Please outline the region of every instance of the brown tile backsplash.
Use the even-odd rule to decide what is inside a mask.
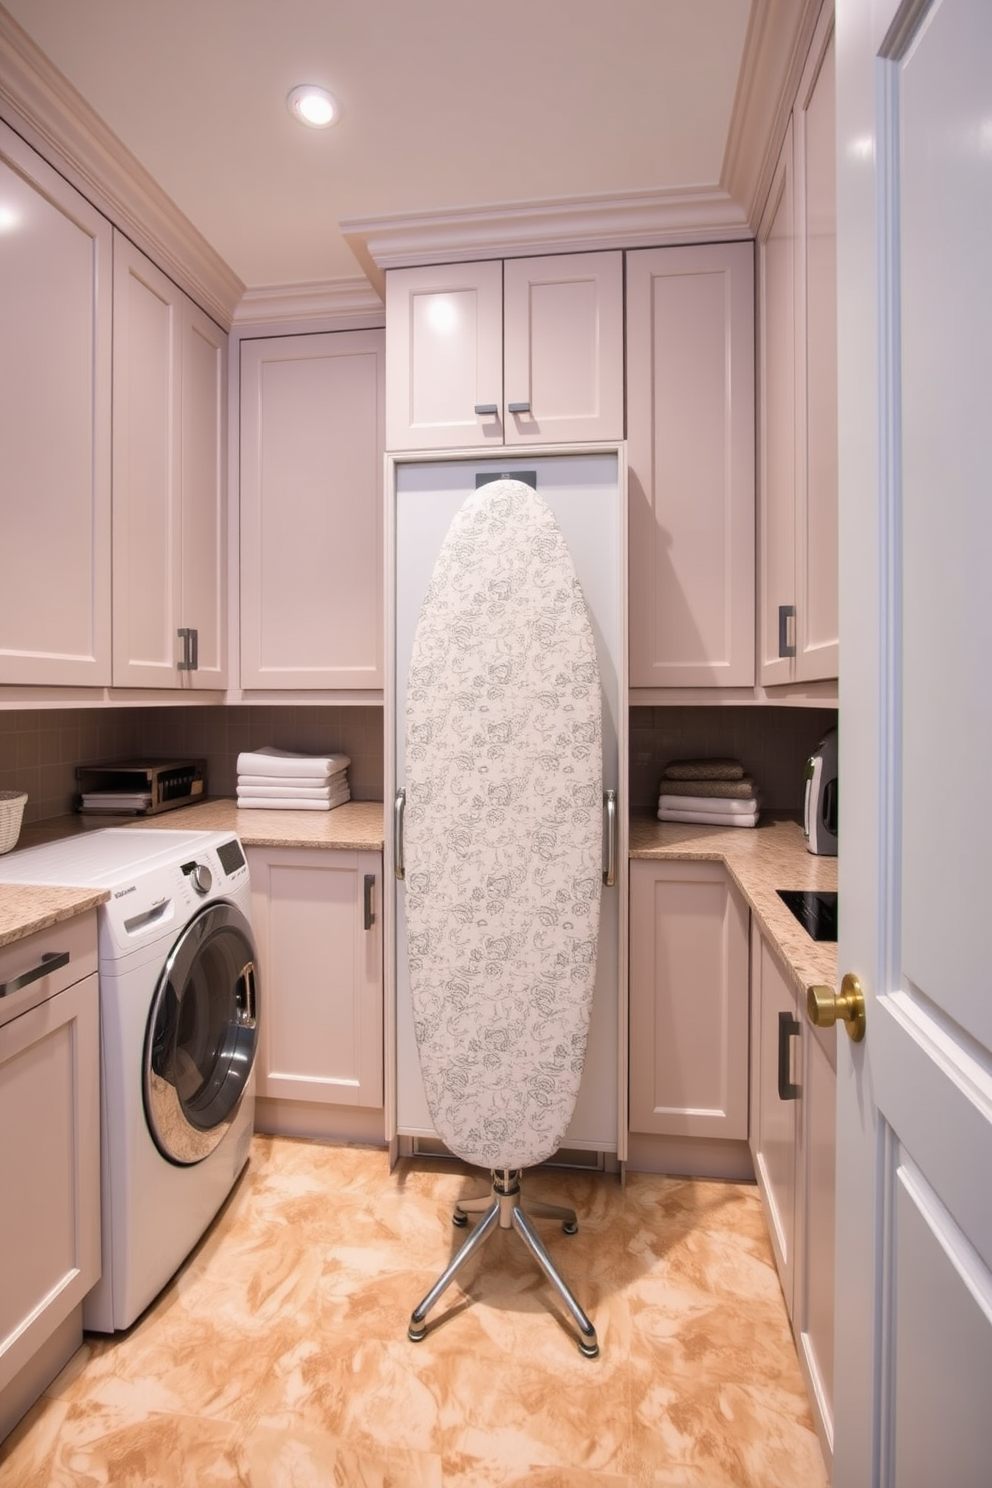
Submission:
[[[130,757],[206,759],[209,793],[216,796],[232,796],[236,791],[237,757],[241,751],[267,745],[309,753],[342,752],[350,756],[349,778],[353,799],[381,801],[383,792],[383,743],[382,710],[378,705],[350,707],[253,705],[0,711],[0,789],[26,790],[29,797],[23,818],[28,823],[71,812],[76,790],[75,765]]]

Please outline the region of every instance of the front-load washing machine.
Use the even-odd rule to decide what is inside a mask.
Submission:
[[[110,899],[98,909],[101,1036],[101,1166],[102,1276],[82,1306],[84,1328],[104,1333],[127,1328],[163,1288],[208,1228],[247,1160],[254,1118],[254,1076],[259,994],[251,919],[248,865],[240,843],[233,833],[153,830],[108,828],[16,852],[0,862],[0,882],[106,887]]]

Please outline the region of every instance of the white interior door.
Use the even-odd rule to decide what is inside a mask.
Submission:
[[[992,632],[990,469],[992,465],[992,5],[976,0],[838,0],[838,20],[841,633],[840,967],[859,976],[867,997],[865,1042],[838,1041],[836,1426],[834,1480],[837,1485],[980,1488],[992,1475],[992,1008],[986,943],[988,862],[980,804],[984,747],[992,726],[989,654]]]

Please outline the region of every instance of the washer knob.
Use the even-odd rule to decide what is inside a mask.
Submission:
[[[202,863],[195,863],[192,867],[190,875],[191,881],[195,891],[202,896],[206,895],[209,891],[213,881],[211,871],[207,865]]]

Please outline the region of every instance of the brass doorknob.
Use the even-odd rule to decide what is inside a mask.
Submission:
[[[829,986],[814,985],[807,988],[807,1011],[810,1022],[818,1027],[831,1027],[839,1020],[844,1021],[849,1037],[855,1042],[860,1042],[865,1036],[866,1021],[864,993],[857,977],[851,973],[844,975],[839,995]]]

